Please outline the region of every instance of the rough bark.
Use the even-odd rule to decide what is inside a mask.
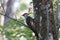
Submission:
[[[54,40],[58,40],[57,33],[57,28],[55,24],[54,16],[53,11],[53,7],[52,0],[33,0],[33,4],[35,17],[35,22],[36,20],[35,24],[38,34],[39,35],[40,33],[40,36],[37,37],[37,40],[51,40],[51,39]],[[52,38],[50,39],[49,39],[50,37],[52,34]],[[51,34],[51,35],[50,35],[50,34]]]

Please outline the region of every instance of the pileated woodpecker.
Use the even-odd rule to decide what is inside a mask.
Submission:
[[[35,22],[33,18],[29,16],[28,17],[28,13],[25,13],[21,16],[24,16],[26,18],[26,22],[28,26],[28,28],[29,28],[36,34],[34,35],[38,37],[38,35],[37,30],[35,26]]]

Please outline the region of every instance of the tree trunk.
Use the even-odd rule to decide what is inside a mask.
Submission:
[[[13,8],[14,0],[8,0],[7,4],[7,8],[5,14],[6,15],[12,18],[14,17],[14,13]],[[9,19],[9,18],[5,16],[4,24],[8,24],[10,20]]]
[[[53,11],[53,5],[52,0],[33,0],[33,4],[35,17],[35,22],[36,20],[35,24],[37,31],[37,32],[39,36],[38,35],[37,40],[58,40],[57,34],[58,36],[57,32],[57,28],[55,24],[54,16]]]
[[[14,15],[13,5],[15,0],[8,0],[8,2],[6,4],[6,10],[4,6],[3,8],[4,12],[6,16],[4,18],[4,25],[8,24],[9,22],[10,24],[10,20],[7,16],[11,17],[12,19]],[[10,35],[6,35],[6,37],[9,39],[7,40],[11,40],[9,36]],[[4,29],[3,30],[4,32]]]

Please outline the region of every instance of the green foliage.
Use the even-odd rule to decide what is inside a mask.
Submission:
[[[0,25],[0,31],[2,31],[3,26]]]
[[[28,39],[26,40],[33,40],[34,39],[35,40],[35,36],[32,35],[32,32],[29,28],[25,27],[22,29],[20,28],[24,25],[20,24],[18,24],[18,22],[10,19],[10,23],[7,24],[2,27],[2,25],[0,28],[5,30],[2,30],[6,33],[5,34],[7,37],[8,38],[11,40],[15,39],[13,40],[19,40],[20,37],[24,36],[24,37]],[[24,18],[20,18],[19,20],[23,22],[24,23],[25,23]]]
[[[53,2],[53,11],[56,16],[56,13],[57,9],[56,11],[58,4],[58,0],[55,1],[55,0]]]
[[[11,21],[9,23],[4,25],[5,26],[0,26],[0,32],[2,32],[5,36],[6,34],[6,37],[10,40],[20,40],[20,37],[24,36],[24,37],[28,39],[26,40],[35,40],[36,38],[36,37],[32,35],[32,31],[31,30],[20,23],[11,19],[8,19]],[[16,14],[19,13],[20,10],[24,11],[25,10],[27,9],[27,5],[24,3],[23,2],[20,6],[20,9],[18,9],[16,13]],[[18,19],[20,22],[21,20],[21,22],[26,24],[25,19],[25,18],[20,17],[22,18]],[[20,27],[24,26],[23,29]],[[32,17],[33,17],[32,13],[30,16],[32,15]]]
[[[22,3],[20,9],[23,11],[27,9],[27,5],[24,3]]]
[[[0,0],[1,3],[2,0]]]
[[[58,38],[60,38],[60,34],[59,34],[58,33]],[[59,32],[60,33],[60,30]]]

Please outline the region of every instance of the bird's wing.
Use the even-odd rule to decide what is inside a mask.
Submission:
[[[30,23],[32,27],[35,27],[35,24],[33,19],[30,19]]]

